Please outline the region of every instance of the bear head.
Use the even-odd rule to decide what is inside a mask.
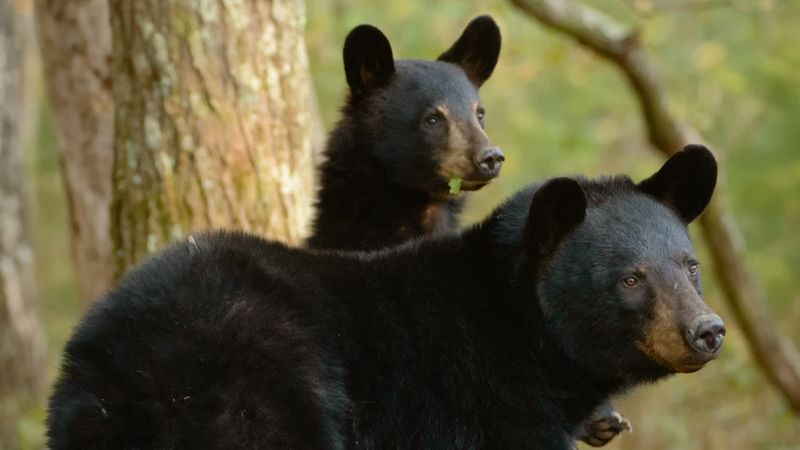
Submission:
[[[484,112],[477,90],[490,76],[498,60],[501,40],[499,29],[490,16],[480,16],[471,21],[456,42],[435,61],[407,60],[394,60],[389,41],[379,29],[369,25],[361,25],[352,30],[346,38],[343,53],[346,78],[350,89],[348,109],[358,128],[366,137],[374,154],[364,156],[376,158],[391,181],[406,188],[430,192],[447,192],[450,181],[459,178],[460,190],[478,190],[498,175],[505,157],[484,132]]]
[[[687,231],[687,225],[702,213],[709,202],[716,182],[717,170],[716,161],[709,150],[699,145],[691,145],[676,153],[652,176],[636,185],[625,176],[595,180],[556,178],[540,186],[533,195],[526,226],[526,247],[536,264],[536,292],[543,324],[549,336],[583,369],[597,378],[627,384],[653,380],[670,373],[696,371],[719,355],[725,330],[722,320],[703,302],[699,264]]]

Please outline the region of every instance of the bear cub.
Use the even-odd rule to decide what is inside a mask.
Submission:
[[[388,40],[381,31],[370,25],[360,25],[349,33],[344,44],[343,57],[349,94],[339,122],[329,137],[320,171],[320,188],[316,203],[317,215],[307,245],[314,248],[357,250],[370,250],[399,243],[416,237],[449,231],[457,228],[457,215],[462,208],[463,196],[458,192],[480,189],[498,175],[505,157],[484,132],[484,110],[478,95],[478,88],[489,78],[498,60],[501,42],[500,31],[491,16],[480,16],[471,21],[456,42],[435,61],[395,60]]]

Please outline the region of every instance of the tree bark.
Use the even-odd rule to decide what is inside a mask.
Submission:
[[[800,413],[800,360],[796,348],[771,325],[774,321],[767,308],[766,294],[754,274],[746,265],[745,247],[743,239],[725,198],[724,176],[720,176],[715,196],[700,219],[703,234],[715,262],[714,267],[726,298],[749,343],[753,356],[771,382],[779,391],[796,414]],[[648,58],[640,43],[637,35],[598,11],[568,0],[511,0],[515,5],[544,24],[571,37],[617,66],[624,74],[638,98],[653,146],[666,156],[670,155],[687,144],[704,142],[699,133],[677,120],[668,110],[665,91],[653,64]]]
[[[35,0],[38,37],[58,141],[58,154],[68,207],[71,241],[71,251],[81,300],[87,302],[100,296],[112,284],[113,266],[109,218],[111,200],[114,123],[110,73],[111,35],[107,0]]]
[[[29,21],[16,10],[13,0],[0,0],[0,448],[12,448],[17,414],[39,397],[42,391],[44,378],[44,337],[39,315],[34,276],[34,261],[29,234],[29,219],[26,213],[26,196],[21,155],[20,122],[24,74],[23,50]]]
[[[293,244],[301,242],[311,211],[313,168],[310,137],[309,98],[309,71],[304,39],[305,7],[302,0],[110,0],[113,38],[113,70],[116,131],[112,228],[117,275],[169,241],[208,227],[242,229]]]

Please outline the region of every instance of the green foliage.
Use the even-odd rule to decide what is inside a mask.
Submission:
[[[462,183],[462,179],[457,177],[450,179],[448,183],[449,189],[449,193],[452,194],[457,194],[460,192]]]

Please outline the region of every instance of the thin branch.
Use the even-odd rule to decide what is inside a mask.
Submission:
[[[638,33],[629,30],[606,15],[584,5],[567,0],[510,0],[513,4],[542,23],[576,40],[586,47],[612,62],[623,72],[637,96],[647,126],[650,142],[665,155],[670,155],[687,144],[704,141],[697,132],[678,121],[668,110],[665,91],[654,66],[645,53],[638,38]],[[767,296],[754,274],[746,267],[744,241],[728,206],[724,201],[724,184],[717,187],[717,194],[699,221],[715,263],[715,269],[727,300],[749,343],[753,356],[772,384],[779,390],[795,413],[800,413],[800,358],[795,347],[770,325],[774,322],[767,308]]]
[[[693,11],[693,12],[702,11],[707,11],[723,7],[729,8],[737,6],[730,0],[691,0],[650,3],[643,5],[639,2],[632,0],[628,0],[625,2],[639,17],[649,18],[660,14]]]

